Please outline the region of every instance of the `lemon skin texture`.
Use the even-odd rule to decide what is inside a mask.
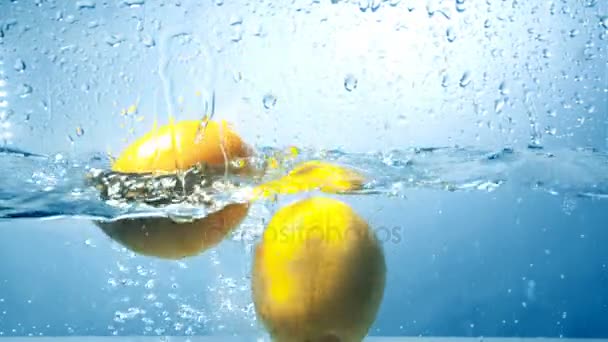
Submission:
[[[169,124],[153,129],[128,146],[112,164],[112,171],[131,174],[150,173],[171,173],[186,170],[197,164],[204,163],[212,169],[225,170],[225,165],[231,161],[241,158],[251,157],[252,150],[239,136],[225,120],[220,122],[214,121],[187,120]]]
[[[361,341],[366,335],[376,316],[383,297],[386,274],[386,268],[383,250],[367,223],[347,204],[337,200],[323,197],[312,197],[283,207],[273,216],[264,232],[261,242],[256,247],[252,272],[252,293],[256,312],[274,341],[311,342],[340,342]]]
[[[215,246],[219,243],[243,221],[249,211],[249,204],[236,203],[238,204],[230,204],[218,211],[210,214],[206,217],[189,222],[176,222],[168,218],[153,217],[147,218],[129,218],[108,222],[94,222],[106,235],[137,254],[165,259],[176,260],[197,255]]]

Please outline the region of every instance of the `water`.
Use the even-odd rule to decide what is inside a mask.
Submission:
[[[44,156],[13,149],[3,149],[1,155],[3,168],[1,173],[13,175],[0,183],[0,219],[30,218],[83,217],[89,219],[113,220],[135,216],[186,216],[193,219],[203,217],[231,203],[239,203],[247,200],[246,193],[248,189],[281,175],[277,170],[260,179],[221,177],[210,179],[194,169],[181,176],[151,176],[121,175],[110,172],[110,160],[101,154],[83,157],[78,160],[68,160],[60,154]],[[337,150],[305,150],[296,158],[287,161],[280,167],[285,172],[296,163],[311,160],[324,160],[355,169],[367,176],[362,190],[353,191],[353,195],[369,195],[406,198],[411,189],[427,188],[442,191],[469,191],[494,192],[506,183],[525,189],[545,192],[555,196],[563,196],[594,200],[608,200],[608,154],[592,149],[565,149],[552,151],[540,149],[515,150],[510,148],[494,151],[486,151],[470,148],[446,147],[442,148],[418,148],[367,153],[350,153]],[[262,147],[252,161],[262,163],[273,156],[280,155],[282,150]],[[140,194],[125,200],[125,194],[139,189]]]
[[[238,340],[269,340],[254,310],[251,285],[253,252],[269,220],[288,203],[313,196],[331,196],[347,203],[368,222],[381,243],[388,267],[385,295],[369,336],[467,337],[478,342],[497,337],[608,338],[608,229],[608,83],[606,71],[608,9],[606,1],[464,1],[360,0],[302,1],[85,0],[73,1],[0,1],[0,277],[0,337],[40,336],[86,340],[92,336],[160,340],[196,341],[202,334]],[[251,162],[265,172],[259,177],[209,176],[200,165],[176,176],[125,175],[110,172],[110,158],[157,124],[205,117],[229,121],[256,153]],[[313,191],[252,202],[242,223],[227,233],[218,244],[172,261],[148,254],[157,244],[199,241],[185,230],[122,229],[122,233],[144,236],[145,246],[120,242],[121,231],[107,226],[151,217],[168,225],[206,218],[249,201],[255,185],[279,177],[305,160],[325,160],[358,170],[367,178],[362,188],[346,195]],[[286,145],[301,148],[295,158]]]

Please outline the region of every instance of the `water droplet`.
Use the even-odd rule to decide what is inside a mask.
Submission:
[[[562,319],[566,319],[567,317],[567,312],[563,312],[562,315]]]
[[[491,27],[491,23],[490,19],[486,19],[484,22],[484,28],[486,28],[486,29]]]
[[[587,112],[587,113],[591,114],[595,112],[595,106],[593,105],[587,105],[585,108]]]
[[[142,44],[144,44],[144,46],[149,48],[155,46],[155,41],[153,37],[147,34],[143,34],[145,35],[142,35],[141,40]]]
[[[21,85],[18,91],[18,93],[21,98],[25,98],[32,94],[33,90],[32,86],[31,86],[27,84],[22,84],[24,85]]]
[[[376,12],[380,7],[381,5],[381,1],[383,0],[371,0],[371,8],[372,12]]]
[[[215,0],[215,5],[220,6],[222,6],[224,4],[224,0]]]
[[[91,239],[86,239],[84,242],[85,245],[91,247],[95,247],[95,246],[92,241]]]
[[[111,35],[106,37],[105,42],[112,47],[116,47],[120,45],[125,39],[121,34],[113,34]]]
[[[547,49],[543,49],[542,54],[544,58],[548,58],[547,59],[552,57],[552,56],[551,52]]]
[[[357,88],[358,82],[357,78],[353,75],[352,74],[348,74],[344,79],[344,88],[348,91],[350,92]]]
[[[229,24],[232,26],[241,25],[243,22],[242,16],[234,15],[230,17]]]
[[[556,117],[557,115],[557,114],[556,110],[552,109],[551,109],[547,111],[547,115],[551,117]]]
[[[456,39],[456,35],[454,29],[451,27],[446,30],[446,35],[448,42],[454,42]]]
[[[467,72],[464,72],[459,82],[459,84],[461,87],[465,87],[469,85],[471,81],[471,74],[469,71],[465,71]]]
[[[569,36],[572,37],[572,38],[577,36],[580,32],[578,29],[573,29],[569,31]]]
[[[501,95],[508,95],[510,92],[510,90],[506,82],[507,81],[503,81],[499,86],[499,90]]]
[[[600,24],[604,29],[608,29],[608,16],[604,16],[600,17]]]
[[[441,86],[445,88],[447,88],[449,84],[449,77],[447,73],[443,73],[442,78]]]
[[[359,9],[363,12],[367,11],[367,10],[370,6],[370,1],[372,0],[360,0],[358,1],[359,5]]]
[[[465,10],[465,0],[456,0],[456,8],[457,12],[464,12]]]
[[[80,1],[76,1],[75,5],[78,10],[87,9],[93,9],[97,6],[96,5],[95,1],[91,0],[78,0]]]
[[[495,102],[495,112],[498,114],[502,112],[504,108],[505,104],[505,101],[502,99],[500,99]]]
[[[556,128],[551,126],[547,126],[545,129],[545,133],[548,135],[553,136],[557,134],[557,130]]]
[[[15,62],[13,67],[14,67],[15,70],[19,72],[22,72],[26,70],[26,65],[24,61],[22,59],[18,58]]]
[[[141,6],[145,4],[145,0],[123,0],[122,3],[124,5],[130,7],[136,7]]]
[[[389,0],[389,5],[395,7],[393,6],[397,6],[400,2],[402,0]]]
[[[270,94],[266,94],[263,98],[263,106],[267,109],[272,109],[276,105],[277,99],[274,95]]]
[[[79,125],[76,129],[76,134],[79,138],[80,137],[84,135],[84,129],[80,126]]]

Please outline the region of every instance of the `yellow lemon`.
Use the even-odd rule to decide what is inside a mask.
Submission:
[[[217,122],[211,121],[190,120],[173,123],[151,130],[126,148],[112,165],[112,170],[116,172],[129,173],[169,173],[187,169],[199,163],[204,163],[212,168],[218,168],[223,171],[226,163],[236,159],[249,157],[252,151],[232,129],[226,121]]]
[[[152,217],[146,218],[128,218],[110,222],[95,222],[99,227],[111,238],[131,250],[142,255],[159,257],[165,259],[179,259],[199,254],[221,242],[246,216],[249,208],[249,204],[230,204],[220,210],[194,222],[179,223],[167,218]]]
[[[275,194],[293,194],[306,191],[315,190],[319,190],[329,193],[342,193],[361,189],[365,180],[363,176],[354,170],[338,165],[314,160],[301,163],[293,169],[285,176],[278,179],[264,183],[254,189],[254,196],[259,197],[268,197]]]
[[[313,197],[281,208],[271,219],[255,252],[252,276],[252,290],[256,313],[275,341],[317,342],[324,341],[361,341],[374,321],[383,296],[386,268],[382,248],[366,222],[354,212],[350,206],[338,200],[321,197]]]

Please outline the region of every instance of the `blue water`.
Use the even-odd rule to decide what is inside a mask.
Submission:
[[[313,195],[339,197],[366,219],[382,243],[387,263],[386,291],[377,317],[369,333],[375,336],[427,336],[608,338],[608,52],[608,2],[600,0],[521,1],[367,0],[312,1],[184,0],[82,0],[0,0],[0,336],[172,335],[268,336],[256,318],[250,294],[252,250],[274,212],[288,203]],[[253,162],[262,165],[290,146],[298,146],[301,153],[261,179],[215,178],[215,187],[184,194],[161,187],[159,196],[171,205],[153,205],[146,198],[135,201],[104,195],[104,184],[142,184],[150,179],[111,174],[109,159],[156,124],[208,115],[227,120],[256,151]],[[204,217],[234,202],[242,202],[253,186],[288,171],[295,163],[318,158],[354,168],[367,177],[363,188],[347,195],[311,192],[254,203],[245,221],[215,248],[175,262],[137,254],[110,239],[93,221],[139,216],[161,216],[181,220]],[[189,174],[195,184],[202,176]]]

